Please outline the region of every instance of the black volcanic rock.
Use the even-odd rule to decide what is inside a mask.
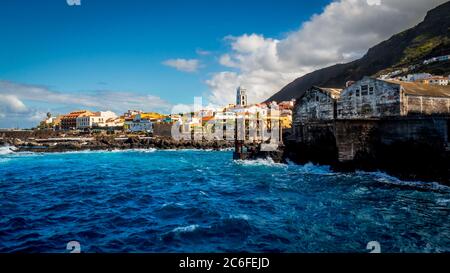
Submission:
[[[410,65],[420,63],[427,59],[432,57],[450,54],[450,1],[449,1],[428,12],[423,22],[412,28],[398,34],[368,50],[367,54],[360,59],[349,63],[335,65],[312,72],[301,77],[286,86],[266,101],[284,101],[299,97],[309,88],[314,85],[325,87],[329,87],[344,88],[346,82],[352,80],[358,80],[365,76],[377,75],[384,71],[395,70],[395,68],[406,67]],[[449,61],[429,68],[425,67],[420,70],[415,72],[429,72],[450,73],[450,68]]]

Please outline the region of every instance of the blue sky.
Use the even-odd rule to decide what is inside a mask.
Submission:
[[[281,86],[303,73],[326,64],[322,59],[313,65],[291,64],[267,58],[278,44],[291,49],[296,33],[302,33],[302,23],[315,21],[313,15],[321,15],[330,4],[331,0],[229,0],[225,1],[215,0],[152,0],[81,0],[81,6],[69,6],[65,0],[3,0],[0,5],[0,101],[0,127],[29,127],[47,111],[58,113],[71,110],[90,107],[94,110],[104,110],[108,107],[115,111],[125,110],[129,107],[142,107],[146,110],[170,111],[170,107],[177,104],[192,104],[194,96],[204,96],[204,101],[218,104],[228,102],[234,95],[234,89],[237,85],[245,83],[254,89],[254,103],[278,91]],[[188,70],[172,65],[176,60],[191,61],[192,69]],[[365,44],[348,55],[350,59],[362,54],[369,46]],[[263,83],[270,78],[284,79],[273,85]],[[343,53],[328,63],[346,60]],[[91,99],[98,101],[92,104],[85,102]],[[376,41],[389,34],[383,33]],[[258,75],[267,75],[264,81]],[[274,55],[284,55],[281,51]]]
[[[321,11],[325,1],[287,1],[280,5],[279,1],[265,0],[261,1],[253,0],[244,1],[232,0],[223,1],[185,0],[154,1],[120,0],[107,1],[101,0],[83,0],[80,6],[68,6],[64,0],[31,1],[25,0],[3,0],[0,12],[0,35],[7,38],[0,45],[0,78],[23,83],[47,85],[53,89],[74,92],[83,90],[104,89],[124,90],[138,92],[149,92],[173,103],[191,103],[193,95],[201,95],[207,88],[204,83],[208,73],[218,69],[212,57],[204,58],[205,66],[197,73],[182,73],[161,64],[164,60],[172,58],[197,58],[196,49],[218,52],[223,51],[225,46],[223,38],[228,35],[238,35],[255,32],[275,36],[282,36],[283,32],[296,29],[302,20],[308,19],[312,13]]]

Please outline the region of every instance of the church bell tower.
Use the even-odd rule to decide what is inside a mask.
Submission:
[[[240,86],[237,90],[236,103],[237,106],[246,107],[248,105],[247,100],[247,90]]]

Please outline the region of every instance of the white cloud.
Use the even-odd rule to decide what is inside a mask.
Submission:
[[[239,65],[238,63],[233,61],[231,56],[229,54],[225,54],[220,57],[219,62],[221,65],[232,68],[237,67],[239,67]]]
[[[143,95],[132,92],[103,90],[93,91],[66,93],[51,90],[44,86],[23,84],[6,81],[0,81],[0,96],[12,97],[12,95],[19,101],[16,101],[10,98],[10,102],[15,102],[16,108],[21,109],[21,101],[29,101],[75,107],[89,107],[101,110],[125,111],[129,109],[156,109],[161,110],[170,108],[170,104],[159,97],[147,94]]]
[[[189,113],[195,110],[193,105],[183,104],[177,104],[173,106],[170,112],[172,114],[180,114]]]
[[[209,100],[214,103],[233,103],[235,96],[234,91],[237,86],[244,85],[248,90],[250,102],[257,102],[265,100],[284,86],[296,78],[314,70],[338,63],[348,62],[361,57],[371,47],[395,34],[413,26],[423,20],[427,11],[442,3],[446,0],[340,0],[333,2],[326,6],[322,13],[314,15],[297,30],[287,34],[283,39],[276,39],[257,34],[245,34],[238,37],[228,36],[224,39],[230,43],[230,51],[222,55],[219,60],[220,65],[234,70],[215,73],[206,83],[211,91]]]
[[[180,71],[187,72],[191,72],[189,73],[195,72],[199,69],[200,65],[200,64],[199,60],[195,59],[170,59],[163,62],[163,64],[167,66],[172,67]]]
[[[368,5],[381,5],[381,0],[367,0]]]
[[[22,113],[28,111],[28,109],[24,103],[19,99],[16,96],[7,94],[0,94],[0,111],[4,113],[10,112],[15,113]]]
[[[21,84],[8,81],[0,81],[0,126],[5,127],[18,124],[22,126],[30,126],[35,125],[36,120],[42,119],[47,111],[63,113],[79,109],[101,110],[103,111],[110,110],[119,114],[131,109],[141,109],[147,111],[156,111],[167,112],[171,109],[171,104],[156,96],[131,92],[119,91],[109,91],[105,90],[70,93],[64,93],[51,90],[44,86]]]

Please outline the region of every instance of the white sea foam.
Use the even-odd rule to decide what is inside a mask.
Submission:
[[[157,149],[155,148],[150,148],[148,149],[137,149],[127,150],[129,151],[143,153],[153,153],[157,151]]]
[[[232,219],[236,219],[248,221],[249,220],[249,216],[245,214],[239,214],[237,215],[230,215],[229,218]]]
[[[0,155],[5,155],[14,153],[17,149],[16,147],[7,145],[8,146],[1,146],[0,149]]]
[[[104,150],[91,150],[89,149],[77,151],[69,151],[59,152],[47,153],[50,154],[94,154],[113,153],[152,153],[157,151],[157,149],[151,148],[149,149],[128,149],[120,150],[122,149]],[[30,152],[28,153],[33,153],[31,152]]]
[[[441,198],[436,201],[437,204],[442,206],[446,206],[450,205],[450,199],[445,199]]]
[[[267,158],[265,159],[246,160],[235,160],[234,162],[239,165],[246,166],[260,166],[279,167],[287,167],[287,165],[285,164],[273,162],[275,161],[271,158]]]
[[[162,149],[159,151],[176,152],[213,152],[217,150],[212,149]]]
[[[140,148],[138,149],[123,149],[103,150],[89,151],[88,149],[87,153],[126,153],[152,153],[157,151],[157,149],[153,148],[146,149]]]
[[[444,185],[437,182],[410,181],[404,181],[397,178],[389,175],[383,172],[368,172],[358,171],[357,174],[364,174],[372,176],[377,182],[398,186],[405,186],[418,189],[430,190],[437,191],[450,192],[450,187]]]
[[[188,225],[190,226],[178,227],[172,230],[172,232],[177,233],[186,233],[195,231],[198,227],[199,229],[199,225]]]
[[[169,203],[164,203],[161,207],[161,208],[165,208],[171,206],[180,207],[184,207],[184,203],[178,202],[167,202]]]
[[[298,166],[301,173],[310,174],[330,175],[334,175],[337,173],[332,172],[331,167],[326,165],[316,165],[312,163],[306,163],[308,164]]]

